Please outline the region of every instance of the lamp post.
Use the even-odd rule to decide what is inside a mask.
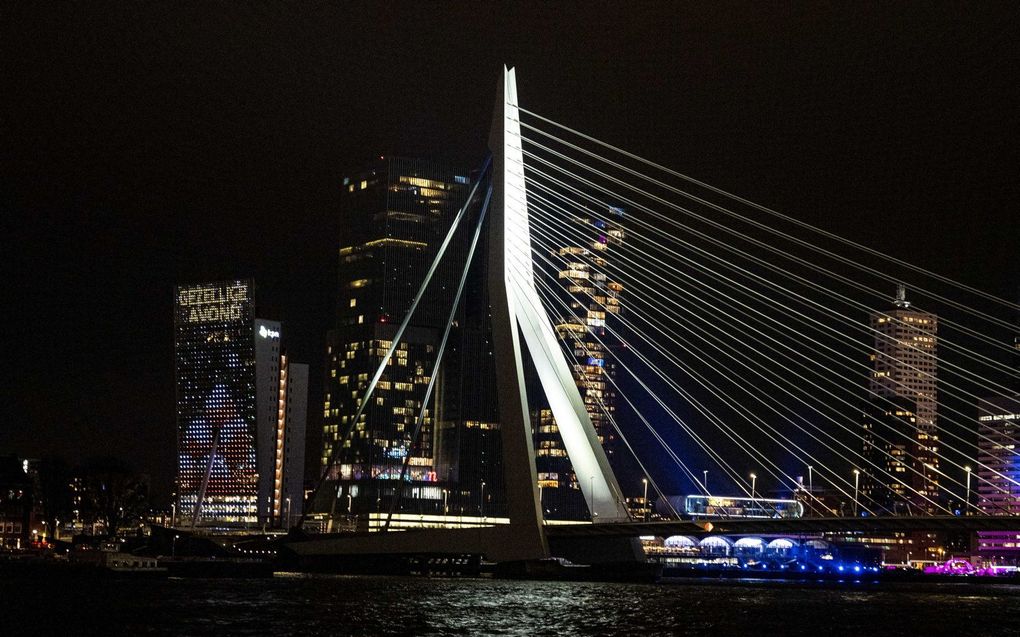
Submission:
[[[971,474],[972,470],[970,466],[965,466],[966,476],[966,497],[964,511],[964,515],[969,515],[970,504]]]
[[[710,495],[710,491],[708,489],[707,484],[707,480],[708,470],[706,469],[704,470],[703,471],[703,483],[702,485],[705,491],[706,495]]]
[[[854,499],[853,506],[854,516],[857,517],[858,513],[858,499],[859,477],[860,473],[858,469],[853,469],[854,479]]]
[[[650,510],[647,497],[648,491],[648,481],[647,477],[642,479],[643,485],[643,489],[644,521],[648,521]]]
[[[752,506],[755,499],[755,491],[756,479],[757,477],[755,473],[750,473],[751,485],[751,492]]]
[[[171,528],[175,528],[176,526],[176,503],[172,503],[171,506],[172,511],[171,516]]]
[[[287,497],[285,501],[286,503],[286,527],[289,531],[291,523],[291,498]]]
[[[179,538],[179,535],[175,534],[172,540],[172,559],[175,559],[176,551],[176,543]]]
[[[810,465],[807,467],[808,471],[808,488],[809,492],[813,493],[813,466]]]
[[[353,495],[350,493],[347,494],[348,504],[348,515],[352,515]]]
[[[486,484],[483,480],[481,483],[480,496],[480,506],[479,508],[480,516],[484,521],[484,504],[485,498],[484,500],[485,488]]]
[[[448,489],[443,489],[443,512],[444,516],[448,515]]]

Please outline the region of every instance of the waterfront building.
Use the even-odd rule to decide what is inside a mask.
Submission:
[[[252,280],[233,280],[178,286],[175,295],[175,355],[178,449],[177,484],[179,523],[241,529],[254,524],[273,525],[286,524],[285,513],[298,514],[302,503],[308,366],[292,362],[281,346],[282,330],[279,322],[257,318]]]
[[[502,449],[499,415],[499,404],[489,308],[487,242],[487,233],[483,232],[472,264],[469,270],[463,297],[445,354],[438,386],[436,406],[436,471],[445,488],[444,511],[451,515],[484,515],[487,519],[507,516],[503,474]],[[474,227],[480,207],[470,209],[469,227]]]
[[[625,237],[622,225],[623,209],[609,206],[606,210],[576,215],[571,219],[572,231],[559,237],[562,244],[552,250],[551,261],[559,266],[554,287],[559,298],[549,309],[557,334],[565,344],[574,378],[595,430],[612,465],[617,468],[617,436],[612,422],[616,409],[616,392],[611,380],[615,377],[615,348],[618,343],[612,332],[606,328],[607,322],[620,312],[623,285],[611,265],[613,253],[621,248]],[[555,419],[547,406],[541,406],[533,412],[537,472],[547,517],[554,519],[582,519],[588,516],[578,481],[588,477],[575,475],[567,456]]]
[[[398,326],[404,318],[445,235],[468,194],[470,179],[442,162],[383,156],[343,179],[340,204],[339,271],[335,325],[328,335],[323,417],[323,445],[319,464],[328,481],[313,506],[314,512],[351,515],[374,512],[393,503],[397,484],[406,458],[409,470],[400,497],[402,511],[427,505],[429,513],[442,505],[443,491],[435,465],[435,403],[427,407],[417,440],[411,440],[437,355],[437,348],[463,263],[466,229],[457,235],[361,415],[354,421],[362,395],[393,342]]]
[[[869,396],[864,415],[864,455],[868,462],[861,470],[864,475],[861,491],[863,505],[879,512],[934,512],[939,498],[939,473],[937,318],[934,314],[913,309],[906,299],[904,286],[899,286],[893,309],[874,313],[870,316],[870,326],[874,334],[874,351],[871,355],[872,370],[869,382]]]
[[[978,402],[978,414],[979,450],[976,486],[977,507],[984,515],[1020,515],[1020,488],[1015,483],[1020,480],[1020,465],[1015,442],[1020,434],[1020,396],[986,398]]]
[[[978,415],[979,449],[976,488],[977,497],[976,508],[983,515],[1020,515],[1020,488],[1016,484],[1020,479],[1020,460],[1017,456],[1016,441],[1020,431],[1020,394],[1010,397],[1002,396],[983,399],[978,402]],[[1004,559],[1014,562],[1020,560],[1020,533],[1003,531],[982,531],[977,534],[978,555],[994,561]]]

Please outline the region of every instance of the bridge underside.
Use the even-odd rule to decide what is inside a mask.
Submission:
[[[511,524],[470,529],[413,529],[396,532],[377,532],[321,535],[285,544],[288,549],[305,561],[365,556],[434,554],[439,555],[478,555],[491,562],[515,561],[521,559],[520,536]],[[642,561],[643,557],[639,545],[632,540],[637,537],[634,533],[613,535],[563,536],[550,537],[549,542],[552,555],[587,564]]]

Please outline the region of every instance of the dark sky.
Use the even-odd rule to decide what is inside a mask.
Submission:
[[[1020,13],[1008,4],[810,3],[765,8],[749,3],[718,5],[539,3],[405,3],[185,3],[6,4],[0,11],[0,221],[3,232],[6,379],[0,416],[0,453],[61,454],[73,460],[104,453],[130,458],[165,493],[173,474],[174,426],[171,302],[174,283],[233,276],[255,276],[270,313],[286,321],[292,351],[321,374],[324,332],[330,322],[340,177],[367,157],[383,153],[447,157],[468,169],[481,164],[501,63],[517,65],[521,105],[672,167],[835,232],[1002,296],[1015,295],[1020,228],[1018,56]]]

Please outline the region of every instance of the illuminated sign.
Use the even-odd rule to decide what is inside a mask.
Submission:
[[[180,316],[188,323],[225,322],[242,320],[244,304],[249,301],[248,283],[236,282],[219,285],[187,287],[178,289],[178,306],[180,310]]]
[[[268,329],[265,325],[259,325],[259,332],[260,337],[265,338],[269,338],[278,339],[280,336],[280,332],[275,330]]]

